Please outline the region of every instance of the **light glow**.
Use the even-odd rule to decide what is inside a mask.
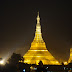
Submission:
[[[64,65],[67,65],[69,63],[65,62],[64,61]]]
[[[4,62],[3,59],[2,61],[1,59],[0,64],[2,64],[3,66]]]
[[[70,56],[68,62],[69,64],[72,60],[72,48],[70,48]]]
[[[56,63],[59,63],[57,60]]]
[[[25,69],[23,69],[23,72],[25,72]]]
[[[28,50],[31,51],[49,51],[47,50]]]

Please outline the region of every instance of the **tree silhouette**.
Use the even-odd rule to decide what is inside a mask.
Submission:
[[[22,60],[22,58],[20,54],[13,53],[11,57],[11,59],[10,57],[8,61],[9,63],[10,64],[16,64],[20,61],[18,60]]]

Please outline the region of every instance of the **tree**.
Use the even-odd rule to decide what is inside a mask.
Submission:
[[[11,59],[10,57],[8,61],[9,63],[10,64],[16,64],[20,61],[19,60],[23,59],[22,58],[20,54],[13,53],[11,57]]]

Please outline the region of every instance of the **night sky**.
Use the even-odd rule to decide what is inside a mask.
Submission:
[[[71,5],[72,6],[71,2],[61,1],[57,0],[59,1],[52,0],[42,1],[43,0],[39,1],[25,1],[25,0],[23,1],[19,0],[21,1],[13,0],[8,0],[6,1],[0,1],[0,57],[4,58],[5,57],[10,57],[13,52],[20,53],[21,53],[22,57],[25,54],[30,47],[31,43],[32,42],[34,38],[36,22],[37,13],[39,10],[41,20],[42,36],[46,44],[47,48],[54,57],[60,61],[63,60],[63,61],[65,60],[67,61],[69,57],[69,50],[71,45],[72,37],[72,9]]]

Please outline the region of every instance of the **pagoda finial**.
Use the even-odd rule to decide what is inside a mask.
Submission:
[[[40,23],[39,11],[38,12],[37,19],[37,23]]]
[[[39,10],[38,12],[38,17],[39,15]]]

